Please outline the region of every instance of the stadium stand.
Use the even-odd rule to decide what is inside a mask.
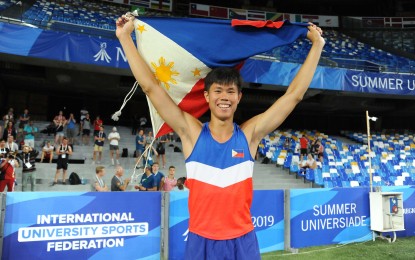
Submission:
[[[385,45],[390,47],[408,52],[415,53],[415,31],[408,31],[410,30],[405,31],[403,30],[395,31],[387,30],[389,31],[381,30],[366,30],[362,32],[362,36],[377,42],[381,42]]]
[[[344,135],[353,140],[363,144],[347,144],[323,134],[315,131],[276,131],[262,140],[259,151],[264,156],[268,157],[271,161],[293,173],[298,177],[304,178],[305,181],[314,183],[317,186],[329,188],[336,187],[346,187],[369,186],[370,181],[367,141],[367,136],[360,133],[343,132]],[[415,145],[413,133],[407,133],[402,135],[394,135],[374,134],[372,137],[372,151],[371,155],[373,179],[373,186],[390,186],[415,185]],[[299,154],[296,147],[299,134],[304,134],[312,140],[319,138],[325,148],[324,153],[324,161],[315,170],[307,169],[305,175],[299,174]],[[289,149],[284,149],[283,145],[286,138],[290,138],[293,140]]]

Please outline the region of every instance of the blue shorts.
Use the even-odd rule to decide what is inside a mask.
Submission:
[[[242,236],[237,238],[226,240],[216,240],[208,239],[193,233],[189,232],[186,246],[185,259],[212,260],[260,260],[261,258],[257,238],[254,230]]]

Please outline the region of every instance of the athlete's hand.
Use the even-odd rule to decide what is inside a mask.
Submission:
[[[325,41],[323,37],[322,36],[323,30],[322,32],[321,28],[311,23],[310,24],[308,27],[308,29],[307,38],[314,44],[319,43],[324,45],[325,43]]]
[[[117,19],[116,24],[116,35],[118,39],[120,39],[126,36],[130,36],[134,29],[134,22],[135,17],[131,15],[129,16],[124,15]]]

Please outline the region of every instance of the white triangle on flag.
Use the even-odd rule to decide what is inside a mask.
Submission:
[[[191,91],[193,87],[200,79],[205,78],[211,69],[201,61],[194,56],[185,49],[158,31],[148,24],[138,19],[134,19],[134,23],[137,42],[137,48],[140,54],[154,73],[160,84],[167,92],[176,104],[179,104],[187,94]],[[149,99],[147,98],[155,137],[165,122],[159,115]]]
[[[238,153],[234,150],[232,148],[232,157],[235,157]]]

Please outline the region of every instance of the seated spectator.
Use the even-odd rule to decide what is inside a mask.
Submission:
[[[54,149],[54,148],[50,143],[50,141],[46,141],[45,145],[42,149],[42,152],[40,162],[42,163],[44,159],[49,160],[49,163],[51,163],[53,159]]]
[[[27,125],[26,124],[23,130],[24,137],[24,141],[25,145],[27,145],[33,148],[34,148],[35,142],[35,140],[34,133],[38,132],[38,130],[37,128],[33,126],[33,121],[29,121]]]
[[[4,124],[4,128],[7,128],[10,122],[13,124],[15,123],[14,110],[13,108],[9,108],[8,113],[6,115],[5,114],[3,118]]]
[[[177,179],[177,183],[175,187],[171,190],[174,191],[188,191],[188,189],[185,185],[186,179],[186,177],[181,177]]]
[[[11,135],[12,135],[15,140],[16,138],[17,133],[14,127],[13,122],[9,121],[3,132],[3,139],[6,140],[7,140],[8,136]]]
[[[10,135],[7,140],[6,146],[8,149],[10,154],[11,153],[13,154],[16,155],[19,149],[18,145],[14,142],[14,139],[12,135]]]
[[[96,169],[96,173],[93,186],[94,187],[94,191],[100,192],[104,192],[109,191],[109,190],[103,179],[103,178],[105,175],[105,167],[101,166],[97,166]]]
[[[53,121],[55,125],[55,145],[57,145],[61,143],[64,136],[64,126],[66,125],[67,121],[62,111],[59,111],[59,114],[56,116],[55,117]]]
[[[147,166],[146,168],[145,166],[145,175],[144,173],[141,179],[140,184],[141,185],[137,185],[136,184],[135,189],[142,191],[156,191],[157,189],[157,187],[154,181],[154,176],[151,171],[152,170],[151,166]]]
[[[174,166],[170,166],[169,168],[169,172],[167,176],[168,177],[163,177],[161,181],[160,188],[161,191],[170,191],[176,186],[177,182],[176,178],[175,177],[175,168]]]
[[[301,174],[305,175],[305,172],[307,168],[313,169],[317,168],[317,163],[311,154],[308,154],[307,159],[308,160],[302,160],[299,165],[300,166],[300,170]]]
[[[318,140],[316,145],[317,147],[317,157],[320,162],[323,163],[323,159],[324,159],[323,155],[324,151],[324,147],[321,143],[321,140]]]
[[[123,180],[124,170],[121,166],[118,165],[116,168],[116,172],[111,181],[111,191],[125,191],[130,181],[130,178]]]

